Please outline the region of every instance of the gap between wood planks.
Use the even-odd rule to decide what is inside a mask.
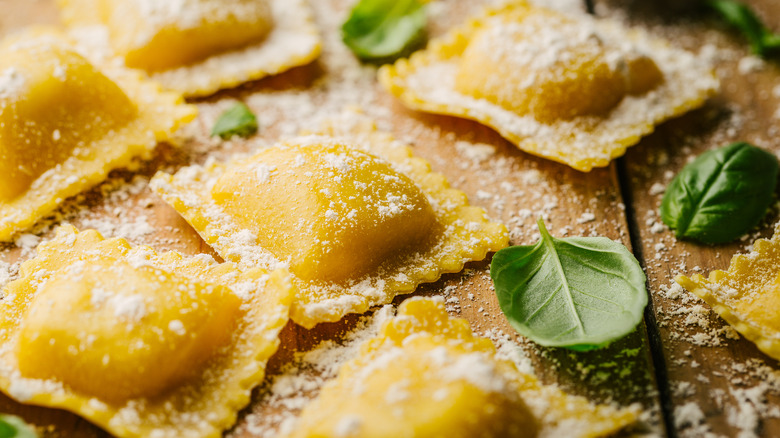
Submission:
[[[648,295],[648,303],[644,311],[644,321],[653,367],[657,388],[659,392],[659,399],[663,424],[667,436],[673,438],[678,436],[674,421],[674,409],[671,397],[671,389],[664,354],[663,344],[655,315],[655,306],[647,285],[645,288]],[[625,155],[617,159],[616,167],[618,176],[618,185],[623,202],[626,207],[624,212],[633,254],[640,263],[642,268],[646,273],[646,267],[639,228],[634,208],[633,199],[628,178]],[[587,13],[595,16],[595,9],[594,0],[584,0]]]
[[[674,438],[678,436],[674,420],[674,407],[672,401],[670,383],[665,361],[663,344],[655,315],[655,305],[646,285],[646,291],[648,295],[648,303],[644,311],[644,321],[657,388],[659,392],[659,398],[664,429],[668,437]],[[616,159],[616,166],[618,177],[618,186],[622,200],[626,207],[624,211],[632,252],[639,262],[643,270],[647,272],[642,246],[639,224],[636,217],[632,193],[630,187],[625,156]]]

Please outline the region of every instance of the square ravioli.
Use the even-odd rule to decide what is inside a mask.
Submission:
[[[348,313],[363,313],[371,306],[390,303],[395,296],[413,292],[420,283],[436,281],[443,273],[459,272],[467,261],[483,259],[488,253],[508,246],[508,233],[504,225],[490,221],[482,208],[469,206],[465,194],[450,188],[442,175],[431,172],[428,162],[413,156],[411,148],[397,142],[389,135],[377,132],[372,122],[327,127],[321,135],[298,138],[261,151],[248,158],[185,168],[173,175],[158,173],[149,184],[164,200],[174,207],[223,258],[248,266],[287,266],[299,291],[290,314],[295,323],[310,328],[320,322],[335,322]]]
[[[234,87],[243,83],[283,72],[297,66],[305,65],[317,58],[321,50],[321,40],[309,5],[303,0],[60,0],[64,22],[75,29],[96,24],[107,33],[105,45],[109,46],[109,51],[122,58],[126,66],[143,70],[166,88],[180,92],[187,96],[207,96],[221,89]],[[95,39],[95,33],[88,33],[85,39]],[[95,41],[83,41],[89,45]]]
[[[704,300],[729,324],[766,354],[775,359],[780,360],[780,286],[780,226],[776,225],[774,235],[771,240],[759,239],[754,243],[753,251],[747,254],[738,254],[733,257],[727,271],[715,270],[706,278],[700,274],[696,274],[689,278],[679,274],[675,279],[679,284]]]
[[[105,179],[111,170],[132,165],[136,158],[149,158],[158,142],[168,141],[179,126],[192,120],[196,114],[195,107],[184,104],[180,95],[160,91],[159,85],[141,79],[138,74],[92,64],[55,34],[42,32],[29,32],[0,43],[0,173],[5,175],[0,184],[0,241],[11,241],[15,234],[30,227],[39,219],[52,211],[65,199],[92,187]]]
[[[382,68],[379,73],[380,82],[405,104],[414,109],[469,118],[491,127],[523,151],[563,163],[583,172],[606,165],[653,130],[656,124],[700,106],[717,90],[718,82],[707,63],[688,52],[672,48],[638,30],[629,30],[613,22],[585,17],[573,17],[515,0],[502,5],[487,8],[482,14],[429,44],[428,48]]]
[[[359,437],[363,438],[422,437],[482,438],[523,437],[590,437],[609,436],[636,421],[638,414],[636,409],[619,409],[603,405],[593,405],[583,398],[568,395],[556,388],[543,386],[532,376],[520,372],[513,362],[499,358],[491,340],[474,336],[466,320],[448,317],[442,299],[412,298],[402,303],[396,316],[385,323],[377,337],[366,341],[357,357],[344,364],[335,379],[325,385],[317,398],[305,408],[285,438]]]
[[[54,239],[39,246],[36,257],[21,264],[20,278],[6,285],[0,305],[0,389],[18,402],[70,410],[120,437],[218,437],[237,420],[237,412],[249,403],[251,390],[263,381],[266,363],[279,346],[278,334],[287,322],[294,293],[286,271],[240,270],[234,263],[218,263],[208,255],[186,257],[174,252],[157,253],[150,247],[131,247],[123,238],[105,239],[93,230],[79,232],[70,225],[60,227]]]

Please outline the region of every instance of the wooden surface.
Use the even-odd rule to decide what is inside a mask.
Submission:
[[[671,13],[657,2],[613,0],[597,2],[597,15],[615,17],[669,39],[673,45],[711,52],[723,84],[723,93],[698,111],[665,124],[612,165],[586,174],[522,153],[491,130],[472,122],[406,110],[372,81],[372,67],[360,67],[341,46],[337,31],[349,1],[313,1],[325,38],[325,54],[316,63],[198,101],[202,115],[185,133],[181,150],[162,145],[155,159],[137,172],[114,172],[107,184],[65,204],[56,217],[83,228],[102,224],[110,236],[133,230],[133,242],[192,254],[212,251],[176,213],[145,188],[145,181],[159,169],[169,170],[213,156],[220,159],[238,151],[247,151],[308,127],[329,110],[355,104],[402,140],[407,141],[457,188],[466,192],[473,204],[484,207],[490,216],[507,224],[514,244],[532,244],[538,236],[534,220],[542,214],[554,236],[603,235],[620,241],[632,248],[646,270],[651,301],[644,324],[628,337],[602,350],[584,353],[538,347],[515,336],[533,362],[537,374],[544,381],[601,402],[639,403],[647,413],[642,423],[629,433],[677,436],[780,436],[780,364],[760,353],[752,344],[732,333],[708,308],[686,292],[669,291],[673,276],[726,267],[733,253],[745,250],[756,236],[768,236],[778,215],[776,206],[761,226],[745,240],[729,245],[711,247],[676,241],[671,232],[658,226],[657,210],[662,189],[687,161],[707,149],[742,139],[779,152],[777,111],[780,101],[772,92],[780,77],[777,64],[752,62],[741,39],[706,16]],[[464,273],[445,275],[440,281],[421,287],[415,295],[449,294],[452,312],[469,320],[476,331],[500,330],[511,335],[491,289],[486,261],[470,263]],[[0,395],[0,412],[16,413],[44,430],[47,437],[102,437],[106,434],[75,415],[50,409],[22,406]],[[246,101],[258,115],[262,127],[258,136],[246,142],[219,143],[206,137],[215,116],[235,99]],[[339,323],[321,325],[311,331],[289,324],[282,333],[282,348],[268,366],[272,376],[298,351],[310,349],[322,339],[337,339],[359,319],[351,315]],[[31,23],[57,23],[56,7],[48,0],[0,0],[0,35]],[[450,0],[432,4],[431,33],[437,35],[479,9],[477,2]],[[243,427],[248,414],[262,415],[280,408],[269,404],[264,389],[258,389],[250,406],[242,412],[238,425],[227,435],[251,438],[251,428]],[[771,0],[751,1],[771,26],[780,28],[780,6]],[[0,248],[0,259],[14,263],[32,255],[11,244]],[[43,238],[52,232],[45,227],[37,231]]]

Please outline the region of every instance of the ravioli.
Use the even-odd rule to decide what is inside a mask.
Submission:
[[[780,307],[780,234],[776,225],[774,236],[770,240],[759,239],[754,243],[753,251],[748,254],[738,254],[733,257],[727,271],[715,270],[706,278],[700,274],[696,274],[689,278],[679,274],[675,279],[679,284],[704,300],[726,321],[747,339],[756,344],[759,349],[771,357],[780,360],[780,317],[777,312]]]
[[[60,0],[63,20],[75,30],[98,23],[108,35],[105,44],[115,55],[121,57],[127,67],[144,70],[168,89],[179,91],[187,96],[203,96],[212,94],[220,89],[229,88],[311,62],[320,54],[321,41],[309,7],[304,0],[192,0],[170,1],[128,0]],[[94,44],[94,32],[80,38],[75,31],[76,37],[86,44]]]
[[[613,22],[582,17],[572,17],[516,0],[488,9],[479,16],[429,44],[429,48],[379,70],[380,82],[406,105],[414,109],[469,118],[494,128],[504,137],[526,152],[562,163],[581,171],[604,166],[653,130],[656,124],[700,106],[717,90],[718,81],[704,61],[690,53],[673,48],[638,31],[630,31]]]
[[[543,386],[532,376],[520,372],[512,362],[497,358],[495,348],[489,340],[473,336],[466,320],[448,317],[442,299],[412,298],[401,303],[397,316],[385,323],[378,336],[364,344],[358,356],[342,366],[336,378],[325,385],[317,398],[303,410],[288,438],[321,437],[360,437],[364,438],[399,437],[470,437],[551,436],[584,437],[609,436],[637,420],[637,410],[593,405],[583,398],[567,395],[556,388]]]
[[[0,241],[8,241],[54,209],[61,201],[101,182],[111,170],[132,165],[135,157],[148,158],[158,142],[168,141],[179,126],[193,119],[197,113],[194,107],[183,104],[180,96],[160,91],[159,86],[141,80],[133,73],[98,68],[53,34],[30,32],[0,44],[0,171],[5,176],[0,183]]]
[[[469,206],[464,193],[450,188],[442,175],[431,172],[428,162],[413,156],[408,146],[398,144],[391,136],[376,132],[372,122],[358,123],[345,128],[329,125],[320,135],[298,138],[261,151],[250,158],[185,168],[174,175],[158,173],[149,184],[163,199],[174,207],[223,258],[248,266],[288,267],[299,291],[291,310],[291,317],[298,324],[309,328],[320,322],[335,322],[348,313],[364,313],[370,306],[390,303],[396,295],[413,292],[420,283],[436,281],[442,273],[461,271],[466,261],[483,259],[489,251],[495,251],[508,245],[508,232],[503,225],[489,221],[481,208]]]
[[[286,323],[294,293],[286,271],[241,270],[233,263],[219,264],[207,254],[186,258],[175,252],[157,253],[149,247],[131,247],[123,238],[105,239],[93,230],[79,232],[70,225],[63,225],[52,240],[37,247],[37,256],[21,265],[19,278],[4,287],[0,304],[0,389],[19,402],[70,410],[120,437],[217,437],[235,422],[238,411],[249,402],[252,388],[262,382],[266,363],[279,346],[278,334]]]

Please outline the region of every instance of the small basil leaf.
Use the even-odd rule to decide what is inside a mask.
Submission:
[[[536,245],[510,247],[496,252],[491,263],[491,275],[501,309],[514,329],[540,345],[564,347],[581,351],[602,347],[628,334],[640,321],[648,299],[645,284],[646,277],[638,262],[625,246],[603,237],[580,237],[560,239],[550,236],[541,219],[537,222],[542,237]]]
[[[765,26],[754,12],[747,6],[741,2],[734,0],[708,0],[706,3],[709,7],[717,12],[727,22],[742,32],[748,40],[752,51],[756,54],[765,58],[775,54],[780,50],[780,35],[774,34]]]
[[[729,242],[746,233],[763,218],[772,200],[778,173],[778,162],[773,154],[741,141],[719,149],[708,151],[683,168],[667,188],[660,207],[661,218],[675,233],[678,238],[687,238],[710,244]]]
[[[730,0],[708,0],[707,5],[714,10],[719,13],[724,20],[741,31],[748,40],[754,53],[764,56],[764,40],[770,33],[766,28],[761,21],[749,7],[738,1]]]
[[[0,437],[5,438],[37,438],[38,435],[33,428],[28,425],[20,418],[12,415],[0,414]]]
[[[776,34],[766,35],[763,42],[764,46],[764,53],[770,53],[774,54],[780,51],[780,35]]]
[[[257,132],[258,128],[256,117],[245,104],[239,102],[227,110],[219,117],[212,130],[211,136],[219,136],[224,139],[228,139],[234,136],[248,137]]]
[[[425,9],[419,0],[360,0],[353,9],[349,18],[342,26],[342,37],[344,42],[361,60],[380,63],[389,62],[409,54],[424,43],[426,34],[425,28],[427,20]]]

